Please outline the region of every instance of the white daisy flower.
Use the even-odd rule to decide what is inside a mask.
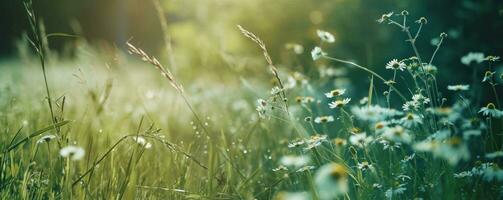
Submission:
[[[297,140],[288,144],[288,147],[291,148],[299,147],[305,144],[305,140],[300,139],[298,140]]]
[[[379,143],[383,145],[383,150],[387,150],[394,151],[396,149],[402,148],[401,147],[402,143],[398,142],[396,142],[389,140],[385,139],[381,139],[380,138]]]
[[[361,170],[362,171],[371,170],[372,172],[373,168],[372,164],[370,164],[366,161],[362,162],[357,164],[357,168]]]
[[[380,133],[386,128],[387,128],[390,123],[391,122],[385,121],[379,121],[374,124],[374,128],[376,132],[376,133]]]
[[[415,94],[412,96],[412,100],[418,103],[419,104],[426,104],[430,103],[430,99],[426,97],[421,94]]]
[[[334,117],[332,116],[319,116],[321,117],[316,117],[314,121],[316,123],[325,123],[332,122],[334,121]]]
[[[472,63],[474,62],[477,63],[482,63],[485,59],[485,57],[483,53],[477,52],[469,52],[469,53],[461,58],[461,63],[468,66]]]
[[[457,85],[448,85],[447,88],[448,90],[455,91],[465,91],[469,90],[469,85],[463,85],[459,84]]]
[[[336,108],[340,108],[344,106],[349,103],[351,99],[350,98],[346,98],[342,100],[337,100],[330,103],[329,102],[329,107],[332,109]]]
[[[398,59],[394,59],[390,61],[386,64],[386,69],[397,70],[404,71],[405,67],[406,69],[406,64],[404,62],[400,61],[396,60]]]
[[[37,144],[47,143],[56,138],[56,136],[54,135],[44,135],[46,136],[42,136],[38,141],[37,139]]]
[[[330,163],[322,166],[316,173],[314,178],[316,187],[317,188],[320,200],[330,200],[335,199],[340,196],[342,196],[348,192],[348,172],[346,168],[342,165],[335,163]]]
[[[372,106],[352,107],[351,111],[356,117],[357,118],[364,121],[369,121],[373,122],[385,120],[385,119],[400,115],[404,114],[403,113],[394,109],[388,108],[384,108],[377,105],[370,105]]]
[[[382,108],[376,105],[370,105],[372,106],[352,107],[351,111],[356,117],[357,118],[364,121],[378,121],[383,119],[383,117],[381,114]]]
[[[310,158],[309,157],[304,155],[300,156],[286,155],[288,156],[282,156],[280,160],[281,165],[288,167],[293,167],[291,168],[297,169],[306,165],[310,162]]]
[[[62,157],[69,158],[72,160],[79,160],[83,158],[85,154],[85,150],[82,148],[77,146],[69,145],[69,146],[62,148],[59,153]]]
[[[354,134],[350,136],[349,140],[351,144],[356,146],[362,148],[366,146],[371,142],[373,141],[373,137],[371,136],[367,136],[365,132],[362,133]]]
[[[406,191],[405,184],[401,184],[394,188],[389,188],[385,193],[385,197],[388,199],[395,199],[399,197],[394,197],[402,194]]]
[[[418,115],[412,113],[408,113],[407,115],[400,119],[400,121],[401,125],[402,125],[409,128],[419,125],[423,123],[422,118]]]
[[[431,152],[437,149],[438,145],[439,145],[437,141],[436,140],[432,140],[428,139],[423,141],[415,143],[413,146],[413,148],[417,151],[427,152]]]
[[[498,56],[494,56],[490,55],[486,57],[485,60],[488,61],[492,62],[496,62],[500,60],[500,57]]]
[[[470,157],[470,153],[466,144],[463,142],[461,138],[455,136],[448,138],[443,142],[439,142],[436,140],[426,140],[415,144],[413,147],[416,151],[421,151],[432,152],[434,157],[438,157],[443,159],[447,161],[450,165],[455,166],[459,161],[464,160],[468,160]]]
[[[410,143],[412,139],[407,130],[400,126],[396,126],[394,127],[389,127],[384,129],[382,136],[387,139],[392,141],[397,142]]]
[[[420,108],[420,104],[418,102],[414,101],[408,101],[404,103],[402,107],[403,111],[409,111],[418,110]]]
[[[317,60],[322,57],[326,55],[328,55],[324,52],[323,52],[321,48],[317,46],[311,51],[311,55],[313,59],[313,60]]]
[[[480,165],[476,166],[472,168],[470,172],[474,175],[479,176],[483,175],[486,169],[490,167],[493,167],[493,163],[483,163]]]
[[[485,116],[493,117],[495,118],[499,118],[503,116],[503,111],[496,109],[495,105],[493,103],[489,103],[486,107],[482,107],[479,111],[479,113],[482,113],[484,117]]]
[[[460,178],[471,177],[474,175],[469,171],[463,171],[459,173],[455,173],[453,174],[454,178]]]
[[[347,90],[343,89],[335,89],[327,93],[325,93],[325,95],[327,98],[331,98],[341,96],[346,93],[344,92]]]
[[[305,140],[305,141],[307,145],[304,149],[305,150],[309,150],[321,145],[322,143],[327,141],[327,135],[314,135],[309,138],[310,139]]]
[[[317,34],[320,39],[324,42],[332,43],[335,42],[335,37],[330,33],[326,31],[318,30],[317,29]]]
[[[336,147],[342,147],[346,145],[347,144],[347,140],[342,138],[336,138],[332,140],[334,141],[333,142]]]
[[[431,64],[427,64],[423,66],[424,73],[425,72],[431,74],[436,74],[437,70],[438,71],[437,67]]]
[[[316,100],[312,97],[310,96],[300,96],[296,97],[296,102],[301,103],[305,103],[303,104],[310,103],[311,103],[315,101]]]

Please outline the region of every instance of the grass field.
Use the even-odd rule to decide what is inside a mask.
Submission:
[[[320,38],[317,46],[286,45],[293,58],[298,54],[312,56],[311,68],[293,69],[271,59],[266,44],[259,36],[268,33],[255,33],[240,26],[234,28],[251,45],[256,45],[256,58],[238,59],[239,55],[221,55],[225,63],[220,71],[201,68],[177,68],[173,58],[157,60],[157,56],[144,52],[134,39],[127,43],[128,51],[115,50],[107,51],[90,46],[83,40],[76,40],[74,59],[61,58],[47,48],[46,36],[36,23],[36,14],[31,15],[32,31],[26,44],[25,56],[0,62],[0,199],[322,199],[502,199],[503,170],[499,168],[503,157],[501,95],[497,91],[502,75],[493,68],[500,63],[499,57],[477,53],[471,53],[459,59],[463,65],[474,68],[474,80],[449,80],[453,85],[438,85],[435,55],[442,50],[442,42],[450,37],[443,32],[436,39],[434,52],[417,49],[416,39],[421,36],[426,19],[407,19],[408,12],[403,11],[375,17],[382,27],[402,32],[409,40],[403,42],[413,53],[408,57],[394,59],[375,67],[386,68],[389,73],[382,75],[370,68],[325,52],[336,40],[331,33],[320,30],[311,33]],[[365,92],[353,91],[350,82],[362,82],[369,87]],[[364,72],[364,76],[351,78],[345,75],[353,71]],[[484,91],[493,101],[479,98]],[[26,12],[35,13],[28,2]]]

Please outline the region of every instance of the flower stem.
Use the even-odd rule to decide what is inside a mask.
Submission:
[[[385,83],[387,82],[384,78],[375,72],[366,67],[364,67],[360,65],[353,62],[348,61],[324,55],[323,57],[329,60],[330,60],[346,64],[354,66],[358,68],[367,72],[383,81]],[[396,91],[398,95],[402,98],[403,102],[404,101],[408,100],[405,97],[397,88],[390,84],[387,84],[389,87]]]

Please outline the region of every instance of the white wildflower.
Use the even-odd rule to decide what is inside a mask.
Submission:
[[[479,113],[482,113],[484,117],[485,116],[497,118],[499,118],[503,116],[503,111],[497,109],[493,103],[489,103],[486,107],[482,107],[479,111]]]
[[[390,61],[386,64],[386,69],[397,70],[404,71],[405,67],[406,69],[406,64],[404,62],[400,61],[396,60],[398,59],[394,59]]]
[[[402,148],[401,147],[402,143],[389,140],[384,139],[380,139],[379,142],[379,143],[383,145],[383,150],[387,150],[394,151],[396,149]]]
[[[423,123],[422,118],[418,115],[411,113],[407,113],[407,115],[400,119],[400,124],[404,126],[405,127],[409,128],[417,126]]]
[[[303,155],[301,156],[296,156],[289,155],[281,157],[280,161],[281,165],[288,167],[292,167],[295,169],[297,169],[306,165],[310,162],[310,158],[307,156]]]
[[[468,66],[473,62],[477,63],[482,63],[485,59],[485,57],[483,53],[477,52],[469,52],[469,53],[461,58],[461,63]]]
[[[309,138],[310,139],[305,140],[306,144],[307,144],[304,150],[309,150],[321,145],[323,142],[327,142],[327,135],[314,135]]]
[[[351,144],[359,147],[362,148],[366,146],[371,142],[373,141],[373,137],[371,136],[367,136],[366,133],[357,133],[359,134],[354,134],[350,136],[349,140]]]
[[[311,51],[311,55],[313,59],[313,60],[317,60],[322,57],[326,55],[328,55],[324,52],[323,52],[321,48],[317,46]]]
[[[399,142],[410,143],[412,139],[407,130],[400,126],[394,126],[396,127],[391,127],[385,128],[382,136],[387,139],[395,142]]]
[[[300,139],[298,140],[297,140],[293,142],[288,144],[289,149],[290,148],[299,147],[305,144],[305,140]]]
[[[420,108],[420,104],[416,101],[408,101],[404,103],[402,107],[403,111],[409,111],[418,110]]]
[[[412,101],[414,101],[418,103],[419,104],[426,104],[430,103],[430,99],[426,97],[421,94],[414,94],[412,97]]]
[[[42,136],[38,141],[37,139],[37,144],[47,143],[52,140],[56,138],[56,136],[54,135],[44,135],[46,136]]]
[[[448,90],[455,91],[465,91],[469,90],[469,85],[463,85],[459,84],[457,85],[448,85],[447,88]]]
[[[334,140],[333,138],[333,143],[334,143],[336,147],[342,147],[346,145],[347,144],[347,140],[345,139],[339,138],[335,138]]]
[[[335,89],[327,93],[325,93],[325,95],[327,98],[331,98],[341,96],[345,93],[346,90],[344,89]]]
[[[386,198],[391,200],[392,199],[396,199],[399,197],[395,197],[402,194],[406,191],[405,184],[401,184],[394,188],[390,188],[385,192],[385,196]]]
[[[322,40],[320,41],[331,43],[335,42],[335,37],[330,33],[326,31],[318,30],[317,29],[317,33],[318,37]]]
[[[76,146],[70,145],[61,149],[60,152],[59,152],[62,157],[68,158],[72,160],[79,160],[83,158],[85,154],[85,150],[83,148]]]
[[[464,171],[459,173],[455,173],[452,175],[456,178],[460,178],[471,177],[474,175],[469,171]]]
[[[362,171],[370,170],[372,171],[374,169],[372,165],[373,164],[370,164],[366,161],[362,162],[357,164],[357,168],[361,170]]]
[[[342,196],[348,192],[348,173],[346,168],[342,165],[335,163],[330,163],[324,165],[316,172],[314,180],[317,188],[320,200],[331,200],[336,198]]]
[[[442,142],[435,140],[426,140],[415,144],[414,149],[418,151],[423,151],[432,152],[434,157],[438,157],[443,159],[447,161],[451,165],[456,165],[459,161],[463,160],[467,160],[471,157],[467,145],[459,137],[451,137]]]
[[[437,70],[438,71],[437,67],[431,64],[427,64],[423,66],[423,71],[430,74],[436,74]]]
[[[316,117],[314,120],[315,123],[325,123],[332,122],[334,121],[334,117],[332,116],[319,116],[321,117]]]
[[[341,108],[350,102],[351,99],[350,98],[346,98],[342,100],[331,101],[333,102],[329,103],[329,107],[332,109],[337,108]]]

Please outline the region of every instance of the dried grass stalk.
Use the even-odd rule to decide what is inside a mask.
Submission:
[[[155,57],[151,56],[150,56],[141,49],[136,47],[127,41],[126,44],[128,47],[128,52],[131,54],[139,56],[142,60],[151,64],[161,71],[161,74],[168,79],[170,83],[178,92],[182,93],[184,92],[182,86],[178,84],[175,78],[170,71],[163,66]]]

